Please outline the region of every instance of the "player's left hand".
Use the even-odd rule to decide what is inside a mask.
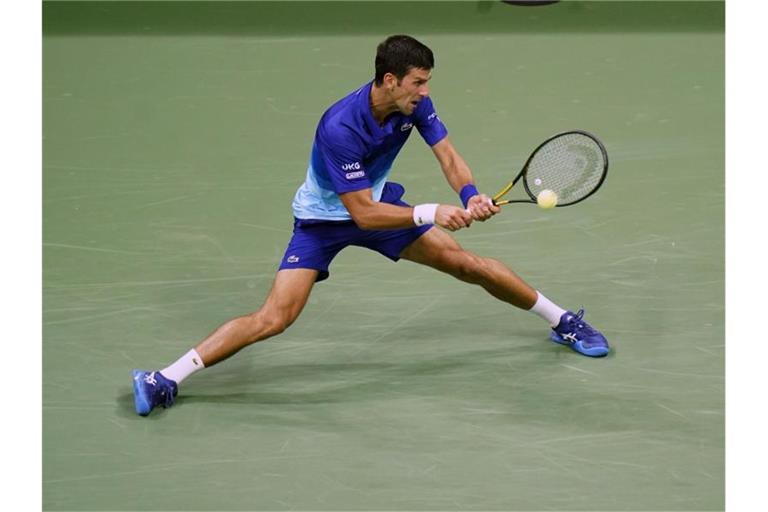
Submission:
[[[484,194],[477,194],[469,199],[467,206],[467,209],[472,216],[473,220],[484,221],[501,211],[500,207],[494,205],[490,197]]]

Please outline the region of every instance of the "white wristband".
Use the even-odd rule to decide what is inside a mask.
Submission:
[[[435,220],[436,211],[439,205],[437,204],[421,204],[415,206],[413,210],[413,217],[414,223],[418,226],[429,224],[434,224]]]

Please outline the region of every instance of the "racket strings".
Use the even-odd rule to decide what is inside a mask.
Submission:
[[[600,147],[591,137],[578,133],[569,133],[553,139],[539,149],[529,163],[526,175],[526,184],[533,196],[546,189],[551,190],[558,195],[558,204],[562,205],[578,201],[587,196],[601,183],[605,169],[605,157]]]

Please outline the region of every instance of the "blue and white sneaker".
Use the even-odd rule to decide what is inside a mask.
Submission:
[[[574,350],[584,355],[592,357],[601,357],[607,355],[610,350],[607,340],[600,332],[593,328],[583,320],[584,310],[582,309],[576,314],[570,311],[565,312],[561,317],[558,325],[552,329],[550,336],[551,340],[557,343],[569,346]]]
[[[158,371],[151,372],[135,369],[132,371],[135,409],[137,413],[142,416],[146,416],[157,406],[161,406],[165,408],[172,406],[178,393],[178,387],[176,382],[166,378]]]

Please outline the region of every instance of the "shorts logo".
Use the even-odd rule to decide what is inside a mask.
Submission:
[[[346,171],[355,170],[359,170],[361,167],[360,162],[356,162],[352,163],[342,164],[342,170]]]
[[[295,255],[292,255],[288,257],[286,261],[289,263],[295,263],[299,262],[299,257]]]
[[[365,172],[361,170],[359,171],[346,173],[345,177],[349,180],[357,178],[360,178],[365,176]]]
[[[399,130],[404,131],[410,130],[413,127],[413,123],[404,123]]]

